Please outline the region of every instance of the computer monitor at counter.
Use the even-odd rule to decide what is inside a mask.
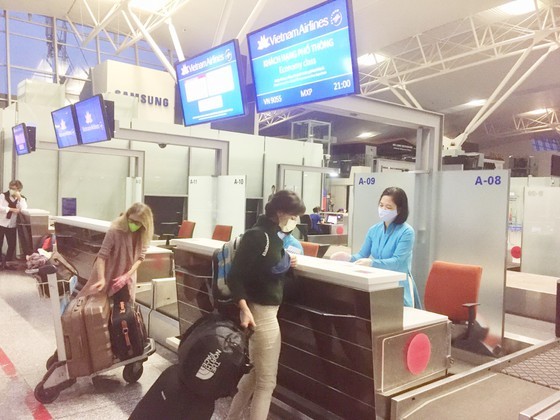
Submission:
[[[326,217],[325,222],[331,224],[337,224],[338,222],[338,216],[335,214],[328,214]]]

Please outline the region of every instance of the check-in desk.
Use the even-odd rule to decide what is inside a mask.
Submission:
[[[178,325],[177,302],[174,273],[174,264],[172,251],[161,247],[151,246],[147,249],[144,262],[137,269],[137,281],[136,300],[139,304],[150,336],[162,344],[166,344],[167,338],[178,334]],[[76,216],[54,216],[58,251],[76,270],[82,285],[89,279],[96,259],[106,233],[112,222]]]
[[[18,217],[18,234],[20,242],[20,246],[24,255],[29,255],[35,251],[39,246],[39,242],[40,238],[49,233],[49,212],[45,210],[27,208],[29,209],[22,210]]]
[[[373,419],[376,414],[385,417],[389,399],[394,394],[445,376],[450,362],[450,329],[447,317],[402,307],[402,288],[398,287],[398,282],[403,279],[403,274],[342,262],[299,256],[294,278],[286,285],[285,298],[278,315],[282,336],[282,345],[275,398],[315,419],[324,418]],[[182,333],[200,317],[211,310],[210,281],[212,274],[211,256],[214,251],[222,246],[222,242],[205,239],[178,239],[171,242],[176,245],[175,254],[180,329]]]

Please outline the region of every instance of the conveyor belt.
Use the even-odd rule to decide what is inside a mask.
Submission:
[[[518,362],[511,365],[501,370],[501,373],[527,381],[554,389],[560,390],[560,347],[556,347]]]

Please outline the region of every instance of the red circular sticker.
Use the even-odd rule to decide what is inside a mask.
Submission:
[[[513,258],[519,259],[521,256],[521,247],[519,246],[513,246],[510,251],[511,254]]]
[[[431,354],[431,344],[427,334],[419,333],[414,336],[409,342],[406,351],[406,367],[412,374],[416,375],[422,373],[426,368],[429,362]]]
[[[338,226],[336,229],[336,233],[339,234],[343,234],[344,230],[342,226]]]

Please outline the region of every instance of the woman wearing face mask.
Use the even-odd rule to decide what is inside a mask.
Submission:
[[[227,419],[240,419],[244,410],[252,396],[250,420],[261,420],[267,418],[273,391],[275,387],[281,340],[277,312],[282,301],[285,277],[290,267],[296,265],[296,258],[285,251],[281,237],[282,233],[292,232],[299,216],[305,213],[305,207],[302,201],[293,191],[281,190],[276,193],[266,205],[264,217],[260,217],[254,227],[245,232],[240,243],[228,277],[228,284],[239,307],[241,326],[255,329],[249,344],[249,351],[254,368],[239,381],[237,393],[232,402]]]
[[[106,234],[99,252],[90,278],[77,296],[85,296],[103,291],[107,291],[110,295],[117,291],[115,285],[110,283],[116,279],[120,279],[120,284],[122,288],[118,293],[122,294],[124,300],[128,300],[128,295],[133,302],[135,295],[136,271],[144,259],[145,253],[153,235],[153,217],[151,209],[143,203],[135,203],[120,216],[114,220]]]
[[[27,209],[27,203],[25,198],[20,194],[23,187],[22,183],[18,180],[14,180],[9,183],[9,190],[0,195],[0,261],[2,269],[14,270],[15,268],[7,265],[7,262],[13,260],[15,256],[16,244],[17,221],[18,215],[21,211]],[[1,258],[1,252],[4,236],[6,239],[8,246],[5,258]]]
[[[411,274],[412,251],[414,243],[415,234],[413,229],[409,224],[405,223],[409,214],[407,194],[399,187],[389,187],[382,192],[378,206],[378,213],[381,221],[368,230],[364,243],[358,253],[352,255],[339,253],[333,254],[332,259],[344,259],[355,262],[355,264],[370,266],[400,272],[407,274],[407,279],[399,283],[404,289],[404,306],[421,308],[421,304],[416,286]]]

